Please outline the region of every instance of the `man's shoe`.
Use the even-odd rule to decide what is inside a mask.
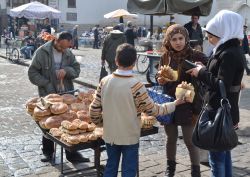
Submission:
[[[86,158],[82,156],[79,152],[75,152],[71,153],[73,152],[69,153],[71,152],[66,152],[66,158],[69,162],[73,163],[77,163],[90,162],[89,158]]]
[[[199,163],[205,166],[210,167],[210,166],[209,162],[201,162]]]
[[[53,154],[43,154],[43,157],[41,158],[41,162],[48,162],[52,160],[53,156]]]

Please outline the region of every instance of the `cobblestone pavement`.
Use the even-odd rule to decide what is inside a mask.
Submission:
[[[4,49],[0,49],[0,126],[0,177],[18,176],[33,177],[55,177],[60,175],[59,157],[60,153],[59,146],[56,158],[56,165],[40,162],[41,154],[40,145],[41,147],[41,137],[42,133],[33,120],[25,112],[24,102],[29,98],[37,95],[37,88],[29,82],[27,75],[27,67],[20,65],[14,64],[2,58],[1,55],[4,56]],[[232,152],[234,177],[250,176],[250,124],[249,120],[250,110],[250,77],[245,75],[244,82],[247,88],[241,92],[240,109],[241,119],[240,128],[238,131],[239,139],[242,144],[236,147]],[[165,136],[163,128],[159,125],[159,134],[141,138],[140,145],[140,176],[144,177],[163,176],[165,169],[166,162],[165,153]],[[73,51],[77,57],[77,59],[81,64],[81,73],[78,80],[94,85],[98,84],[100,65],[100,60],[101,50],[85,48],[81,48],[81,50]],[[190,177],[190,165],[188,153],[182,139],[179,138],[177,152],[177,168],[176,177]],[[83,154],[91,159],[91,163],[73,165],[65,160],[64,168],[80,168],[93,165],[93,151],[89,149],[81,151]],[[208,167],[201,165],[202,177],[208,177],[210,174]],[[104,151],[101,156],[101,163],[105,165],[106,155]],[[145,75],[135,74],[141,81],[145,81]],[[87,88],[75,83],[76,88],[85,89]],[[25,60],[27,66],[31,60]],[[85,175],[76,175],[79,176],[87,176]]]

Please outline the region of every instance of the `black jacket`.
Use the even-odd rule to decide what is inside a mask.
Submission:
[[[197,24],[197,29],[196,29],[199,34],[199,38],[197,39],[192,38],[192,34],[194,30],[192,27],[192,22],[190,22],[184,25],[184,26],[187,30],[188,31],[190,40],[198,40],[198,44],[201,45],[203,44],[203,37],[202,30],[200,24]]]
[[[205,100],[212,109],[216,110],[220,105],[220,93],[218,85],[218,80],[220,79],[224,82],[226,90],[227,97],[231,105],[231,112],[233,120],[235,126],[239,121],[239,109],[238,104],[240,87],[243,75],[244,70],[243,63],[243,55],[241,50],[240,43],[238,39],[231,39],[225,43],[220,46],[219,47],[214,55],[212,55],[206,67],[201,69],[198,74],[198,78],[202,81],[208,86],[208,90],[206,94]],[[232,90],[234,87],[234,91]]]
[[[135,32],[134,32],[132,28],[128,28],[126,29],[124,35],[125,33],[127,43],[128,43],[134,46],[134,39],[137,37]]]

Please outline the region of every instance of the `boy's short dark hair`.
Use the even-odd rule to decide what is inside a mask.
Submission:
[[[69,40],[69,41],[73,39],[72,34],[66,31],[64,31],[60,33],[58,37],[58,40]]]
[[[116,54],[116,59],[119,65],[123,67],[127,67],[132,66],[135,62],[137,58],[137,54],[135,49],[134,46],[131,45],[127,43],[123,43],[125,44],[122,44],[117,47]]]

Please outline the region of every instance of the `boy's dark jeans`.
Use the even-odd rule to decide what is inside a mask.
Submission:
[[[131,145],[117,145],[113,144],[113,145],[106,143],[106,149],[108,157],[106,166],[105,168],[104,177],[117,177],[119,165],[121,155],[122,153],[122,163],[121,168],[122,166],[122,177],[135,177],[137,172],[138,164],[138,155],[139,143]]]

